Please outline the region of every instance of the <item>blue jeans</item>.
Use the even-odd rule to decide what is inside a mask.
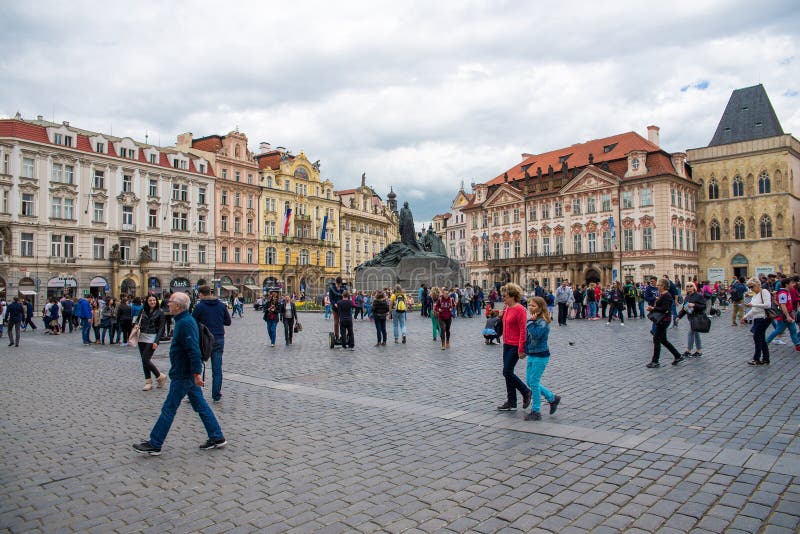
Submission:
[[[81,331],[82,335],[82,341],[85,345],[90,343],[89,337],[90,327],[91,325],[89,319],[85,318],[80,318]]]
[[[518,347],[514,345],[503,344],[503,375],[505,379],[507,391],[507,400],[510,406],[516,407],[517,403],[516,391],[519,390],[523,396],[529,393],[529,389],[515,373],[514,369],[519,360],[518,353]]]
[[[792,322],[790,323],[784,319],[779,321],[773,321],[774,330],[766,337],[766,343],[768,344],[772,342],[777,336],[788,328],[790,333],[791,339],[794,345],[800,344],[800,336],[798,336],[798,331],[796,323]]]
[[[219,338],[215,338],[215,342],[212,349],[211,359],[212,375],[212,400],[218,400],[221,398],[221,388],[223,376],[222,371],[222,359],[224,348],[224,337]]]
[[[270,339],[271,344],[274,345],[276,341],[276,329],[278,321],[276,320],[272,321],[268,320],[267,323],[267,329],[268,335]]]
[[[202,391],[191,378],[171,379],[169,386],[169,391],[162,407],[161,413],[150,434],[150,442],[153,447],[161,448],[171,427],[178,408],[183,398],[188,395],[192,408],[198,413],[207,433],[209,439],[223,439],[223,434],[216,418],[203,396]]]
[[[393,330],[394,338],[396,341],[399,337],[398,325],[403,336],[407,335],[406,334],[406,312],[399,312],[395,311],[393,314]]]
[[[597,316],[597,302],[595,301],[588,301],[587,304],[588,309],[587,314],[587,318],[589,319],[593,318]]]
[[[700,335],[700,333],[693,330],[692,331],[691,326],[688,333],[687,344],[687,350],[690,351],[694,348],[698,351],[702,350],[702,345]]]
[[[329,304],[325,306],[325,316],[324,316],[326,320],[329,319],[329,318],[331,314],[331,305]]]
[[[541,396],[543,396],[550,402],[555,401],[555,396],[551,391],[541,384],[541,379],[544,371],[549,361],[549,357],[538,357],[529,355],[527,358],[526,375],[526,383],[533,393],[532,397],[531,410],[537,412],[541,412]]]
[[[638,303],[639,315],[640,319],[645,317],[645,304],[644,300],[640,300]]]
[[[675,300],[673,300],[672,304],[671,313],[672,321],[673,325],[677,325],[677,315],[678,317],[677,306]]]

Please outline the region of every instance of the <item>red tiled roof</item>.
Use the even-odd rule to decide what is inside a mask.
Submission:
[[[626,154],[633,150],[642,150],[649,153],[662,150],[657,146],[634,132],[625,133],[570,146],[547,152],[528,156],[521,162],[502,174],[487,182],[488,185],[496,185],[505,182],[504,176],[507,172],[509,182],[524,178],[524,166],[528,165],[528,173],[532,176],[537,175],[537,169],[541,167],[543,175],[547,173],[549,166],[553,166],[554,172],[560,171],[562,167],[560,157],[569,156],[567,162],[568,168],[583,167],[589,164],[589,155],[593,154],[593,164],[598,165],[603,162],[624,159]],[[608,153],[604,150],[609,147]]]
[[[52,145],[47,136],[46,126],[16,119],[0,119],[0,137],[8,137],[24,139],[34,142]],[[76,144],[73,149],[80,151],[93,153],[88,134],[76,132]],[[165,152],[154,145],[154,147],[160,154],[158,166],[172,168]],[[135,160],[141,163],[150,164],[144,154],[145,147],[137,145],[138,158]],[[113,157],[118,157],[112,140],[106,143],[106,155]],[[214,177],[211,166],[207,165],[205,175]],[[190,172],[197,173],[194,163],[190,156]],[[53,127],[60,126],[53,123]]]
[[[281,160],[281,153],[277,151],[273,151],[265,154],[259,154],[255,156],[257,160],[260,171],[267,168],[272,169],[279,169]]]
[[[217,135],[212,135],[194,140],[193,140],[192,144],[192,148],[209,152],[215,153],[223,147],[222,137]]]

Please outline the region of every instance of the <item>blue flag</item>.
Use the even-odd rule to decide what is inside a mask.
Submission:
[[[324,216],[320,239],[324,241],[326,237],[326,236],[328,216],[327,214]]]

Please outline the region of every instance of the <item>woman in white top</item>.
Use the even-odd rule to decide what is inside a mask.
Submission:
[[[765,310],[771,307],[771,297],[770,292],[766,289],[762,288],[760,281],[756,278],[752,278],[747,281],[747,286],[753,293],[751,300],[744,305],[748,310],[742,320],[743,325],[748,320],[753,320],[753,325],[750,331],[753,333],[754,347],[754,354],[753,359],[747,363],[752,366],[763,365],[769,365],[770,361],[768,344],[766,342],[766,332],[771,322],[766,316]]]

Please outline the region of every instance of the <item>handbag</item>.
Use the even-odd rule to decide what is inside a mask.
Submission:
[[[709,317],[704,313],[696,315],[692,315],[689,317],[689,321],[692,331],[700,333],[709,333],[711,325],[711,321]]]
[[[129,333],[128,345],[135,348],[138,344],[140,333],[140,328],[138,322],[133,328],[130,334]]]
[[[297,333],[302,332],[302,324],[298,321],[296,321],[293,329],[294,333]]]
[[[652,322],[656,324],[660,323],[664,318],[667,315],[663,312],[654,311],[650,311],[647,315],[648,319]]]

